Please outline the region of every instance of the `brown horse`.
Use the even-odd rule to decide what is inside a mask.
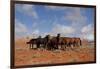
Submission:
[[[71,40],[69,37],[60,37],[59,44],[60,48],[64,50],[66,49],[66,46],[70,46]]]
[[[48,49],[50,50],[59,49],[63,49],[64,51],[65,47],[64,49],[65,45],[64,47],[65,44],[65,41],[62,40],[64,40],[63,37],[54,37],[50,39],[49,40],[49,41],[47,45]]]
[[[81,40],[80,38],[74,38],[75,44],[75,46],[81,46],[82,45]]]
[[[66,49],[66,47],[70,47],[73,46],[73,47],[77,46],[81,46],[81,39],[79,38],[73,37],[75,38],[67,37],[60,37],[60,44],[61,48]]]

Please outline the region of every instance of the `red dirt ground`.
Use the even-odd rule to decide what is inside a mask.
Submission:
[[[82,45],[82,47],[78,48],[80,47],[76,48],[67,48],[66,51],[60,50],[51,51],[38,49],[38,50],[29,49],[28,44],[27,46],[26,41],[29,41],[25,39],[19,39],[15,41],[15,66],[27,65],[31,65],[44,64],[49,64],[62,63],[66,63],[77,62],[75,63],[79,62],[83,62],[94,61],[96,60],[94,60],[95,58],[94,54],[95,56],[94,46],[92,45]]]

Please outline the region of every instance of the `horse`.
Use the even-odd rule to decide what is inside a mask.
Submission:
[[[69,47],[73,46],[73,47],[77,46],[81,46],[81,39],[76,37],[70,38],[72,37],[65,37],[64,39],[64,43]]]
[[[28,40],[30,41],[25,43],[30,45],[30,49],[33,49],[33,45],[38,43],[36,43],[37,41],[37,39],[30,39],[32,40]]]
[[[67,48],[65,47],[70,45],[70,38],[68,37],[61,37],[61,47],[62,49],[66,49]]]
[[[58,49],[58,46],[57,39],[58,38],[54,37],[53,38],[49,40],[48,44],[48,48],[52,50],[57,49]]]
[[[59,43],[62,49],[66,49],[66,47],[72,47],[73,46],[74,47],[83,45],[81,43],[81,39],[76,37],[71,38],[73,37],[60,37],[60,41],[59,39],[60,42]]]
[[[50,35],[48,35],[46,36],[47,42],[46,44],[48,45],[46,45],[49,50],[59,49],[59,45],[61,44],[60,41],[60,34],[56,34],[58,35],[55,37],[54,36],[51,38],[50,39]]]
[[[75,44],[75,46],[81,46],[82,44],[81,39],[79,38],[74,38]]]

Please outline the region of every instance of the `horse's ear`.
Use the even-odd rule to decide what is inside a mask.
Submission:
[[[59,33],[57,35],[59,38],[61,34]]]
[[[41,36],[38,37],[41,38]]]

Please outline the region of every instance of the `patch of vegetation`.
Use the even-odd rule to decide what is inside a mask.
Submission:
[[[19,59],[19,61],[23,61],[23,59]]]
[[[45,57],[42,53],[41,55],[39,54],[33,54],[32,57],[33,58]]]
[[[60,53],[60,51],[59,50],[55,50],[55,51],[52,52],[54,53]]]
[[[69,62],[77,62],[77,59],[73,58],[74,59],[70,59]]]

